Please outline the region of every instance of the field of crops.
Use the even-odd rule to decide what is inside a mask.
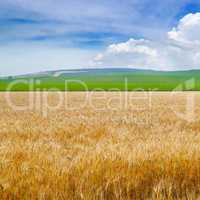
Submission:
[[[169,200],[176,199],[200,199],[200,93],[196,92],[157,93],[131,92],[87,92],[55,93],[25,92],[23,93],[0,93],[0,196],[1,200],[27,200],[31,199],[40,200],[55,200],[59,199],[68,200],[122,200],[153,199],[158,200],[165,199]]]

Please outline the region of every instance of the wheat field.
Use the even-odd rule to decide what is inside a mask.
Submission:
[[[200,199],[200,93],[190,92],[165,93],[123,92],[93,92],[87,93],[81,92],[61,93],[22,93],[0,93],[0,200],[7,200],[110,200],[124,200],[151,199],[155,200],[190,199]]]

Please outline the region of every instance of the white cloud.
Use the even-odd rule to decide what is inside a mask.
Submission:
[[[167,70],[174,70],[179,69],[179,70],[195,68],[196,69],[200,69],[200,13],[195,14],[189,14],[182,18],[179,22],[177,26],[167,33],[167,37],[164,41],[160,42],[156,41],[150,41],[143,39],[137,39],[139,40],[131,39],[123,43],[113,44],[109,45],[105,51],[97,56],[92,62],[97,65],[110,66],[130,66],[136,68],[138,67],[143,68],[149,68]]]
[[[99,61],[103,59],[104,55],[100,53],[96,55],[94,59],[94,60],[98,62]]]
[[[182,45],[189,48],[189,47],[193,48],[196,47],[200,47],[200,13],[195,13],[197,14],[189,14],[182,18],[179,23],[177,27],[174,27],[168,34],[169,39],[180,45]]]
[[[114,67],[121,66],[132,66],[130,65],[137,66],[147,66],[151,68],[157,63],[157,60],[159,55],[156,48],[154,47],[155,45],[150,41],[142,39],[137,40],[130,38],[127,42],[114,44],[108,46],[105,52],[97,54],[92,63],[97,65],[101,65],[116,66]]]
[[[137,40],[130,38],[127,42],[123,43],[113,44],[108,47],[107,51],[110,53],[133,53],[144,54],[144,55],[156,57],[157,55],[157,51],[151,47],[150,46],[150,42],[146,40],[143,39]]]

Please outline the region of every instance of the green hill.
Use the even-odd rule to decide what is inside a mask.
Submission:
[[[178,71],[157,71],[149,70],[127,69],[122,68],[118,69],[106,68],[108,69],[94,69],[72,70],[67,70],[53,71],[27,75],[1,78],[0,81],[0,91],[33,91],[37,90],[42,91],[52,90],[73,91],[98,90],[111,90],[113,91],[118,90],[123,91],[128,90],[163,91],[182,90],[187,91],[196,90],[200,90],[200,70]]]

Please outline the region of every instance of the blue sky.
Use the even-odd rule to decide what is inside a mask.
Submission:
[[[200,63],[197,62],[199,49],[197,42],[200,41],[199,32],[199,23],[200,1],[194,0],[167,0],[163,1],[157,0],[126,0],[122,1],[116,0],[78,0],[74,1],[68,0],[32,0],[8,0],[6,1],[0,1],[0,58],[1,62],[0,75],[17,74],[50,70],[91,67],[116,67],[121,66],[139,68],[152,68],[165,70],[172,69],[198,68]],[[182,18],[193,22],[194,18],[196,23],[189,23],[195,35],[195,41],[193,41],[188,29],[186,31],[187,24],[181,24]],[[188,52],[192,45],[191,42],[195,42],[195,49],[192,49],[197,57],[193,58]],[[188,57],[186,60],[181,59],[181,56]],[[188,20],[187,18],[188,14],[193,14]],[[165,52],[161,55],[156,53],[161,51]],[[176,56],[172,57],[175,52]]]

